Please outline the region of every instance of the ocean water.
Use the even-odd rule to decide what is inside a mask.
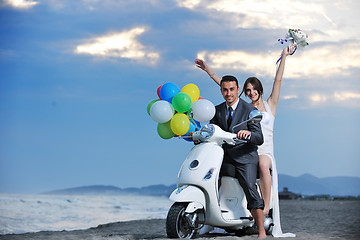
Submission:
[[[46,231],[53,231],[85,229],[103,224],[133,220],[158,218],[165,219],[172,202],[165,197],[135,196],[76,196],[54,195],[18,195],[0,194],[0,234]],[[298,239],[359,239],[360,233],[360,201],[333,201],[325,200],[321,201],[311,200],[280,200],[281,223],[283,232],[296,233]],[[155,233],[162,232],[166,235],[163,224],[157,229],[143,229],[145,236],[151,236]]]
[[[29,195],[7,194],[0,194],[0,234],[35,232],[46,230],[54,231],[63,230],[71,230],[84,229],[97,226],[103,224],[114,222],[144,219],[166,218],[167,212],[172,203],[167,197],[157,197],[145,196],[123,195],[101,196],[91,195],[87,196],[48,195]]]

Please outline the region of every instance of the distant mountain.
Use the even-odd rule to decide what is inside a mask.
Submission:
[[[134,194],[154,196],[169,196],[176,187],[176,185],[174,184],[169,186],[161,185],[154,185],[145,187],[137,188],[131,187],[133,188],[119,188],[114,186],[96,185],[79,187],[66,189],[56,190],[43,193],[45,194],[50,194],[73,195],[93,195],[100,194],[104,195],[129,194]]]
[[[290,192],[301,194],[304,196],[321,195],[344,196],[360,196],[360,177],[336,177],[318,178],[309,174],[305,174],[298,177],[288,176],[290,175],[279,174],[279,191],[283,190],[286,186]],[[177,186],[173,184],[168,186],[162,185],[154,185],[138,188],[120,188],[113,186],[96,185],[79,187],[46,192],[45,194],[61,194],[74,195],[78,194],[83,195],[90,195],[101,194],[105,195],[124,194],[134,194],[156,196],[169,196]]]
[[[292,192],[301,194],[305,196],[318,195],[346,196],[360,196],[360,177],[334,177],[318,178],[314,176],[309,174],[305,174],[298,177],[294,177],[282,174],[279,174],[279,191],[282,191],[283,188],[286,187]]]

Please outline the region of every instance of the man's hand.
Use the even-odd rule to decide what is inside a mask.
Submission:
[[[251,132],[247,130],[240,130],[237,134],[237,138],[240,139],[242,139],[247,140],[251,134]]]

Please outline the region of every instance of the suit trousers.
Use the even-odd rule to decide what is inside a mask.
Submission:
[[[257,190],[257,185],[256,183],[258,167],[258,163],[247,163],[243,164],[232,160],[226,159],[223,163],[221,169],[220,176],[229,176],[235,178],[237,178],[240,184],[244,191],[247,201],[247,210],[258,209],[264,209],[264,202]]]

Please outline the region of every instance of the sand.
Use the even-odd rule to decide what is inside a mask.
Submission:
[[[282,227],[284,232],[291,232],[297,235],[295,238],[280,238],[293,240],[306,239],[322,240],[335,239],[359,239],[360,229],[360,201],[319,201],[300,200],[296,201],[281,201],[280,205],[282,221]],[[140,220],[125,222],[119,222],[100,225],[97,227],[84,230],[66,231],[46,231],[33,233],[1,235],[0,239],[19,240],[27,239],[32,240],[46,240],[50,239],[59,240],[80,240],[84,239],[99,240],[122,240],[145,239],[153,239],[162,240],[167,239],[165,227],[165,219],[154,219],[150,220]],[[256,239],[258,235],[253,235],[240,237],[218,233],[199,236],[195,239],[202,240],[219,239],[241,239],[245,240],[252,239]],[[274,239],[271,235],[267,239]]]

